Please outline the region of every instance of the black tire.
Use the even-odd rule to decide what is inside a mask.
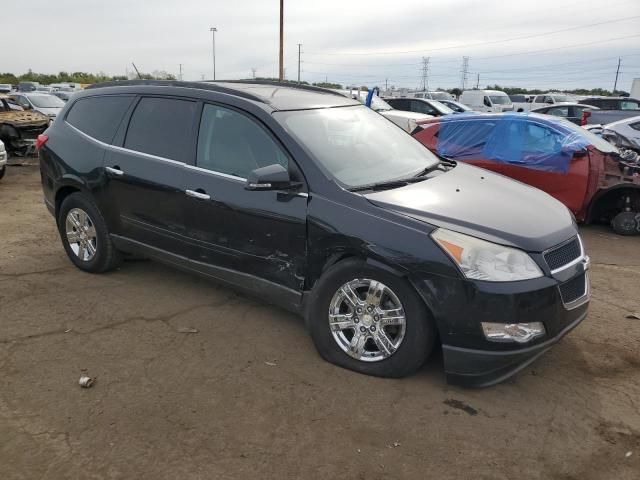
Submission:
[[[611,223],[612,227],[617,234],[622,235],[636,235],[640,234],[640,212],[619,212],[613,219]]]
[[[1,179],[5,176],[7,167],[6,168],[6,165],[1,168],[0,169],[0,179]]]
[[[312,339],[320,355],[327,361],[348,369],[373,376],[397,378],[406,376],[414,372],[422,366],[432,350],[436,334],[436,330],[425,305],[413,288],[406,280],[386,271],[372,266],[358,259],[347,259],[329,268],[318,281],[311,293],[307,319]],[[359,278],[364,278],[378,281],[389,287],[400,301],[404,309],[406,320],[406,329],[404,338],[395,352],[386,358],[372,362],[363,361],[352,357],[342,350],[333,336],[329,327],[329,310],[331,301],[335,293],[346,283]]]
[[[93,201],[83,193],[78,192],[72,194],[65,198],[59,210],[57,221],[58,228],[61,239],[66,252],[72,262],[81,270],[92,273],[101,273],[106,272],[115,268],[120,264],[121,258],[119,253],[115,248],[110,238],[108,228],[103,216]],[[66,226],[66,221],[68,213],[74,209],[80,209],[87,214],[95,230],[95,253],[91,259],[87,260],[81,259],[73,250],[67,237]]]

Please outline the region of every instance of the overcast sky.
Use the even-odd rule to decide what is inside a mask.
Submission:
[[[469,78],[466,86],[474,86],[480,73],[480,85],[493,84],[554,89],[584,87],[612,88],[619,55],[622,59],[619,88],[629,90],[633,77],[640,77],[640,0],[575,1],[549,0],[524,1],[486,0],[285,0],[285,65],[287,78],[297,78],[297,44],[302,43],[302,80],[313,81],[327,80],[345,84],[417,87],[421,82],[422,56],[429,57],[429,87],[460,87],[462,56],[469,56]],[[0,70],[21,74],[30,68],[35,72],[84,71],[124,74],[132,61],[144,72],[163,70],[176,74],[182,62],[185,81],[212,77],[212,40],[209,27],[216,26],[216,78],[250,78],[255,67],[259,76],[277,76],[279,0],[55,0],[32,0],[20,3],[19,13],[1,26]]]

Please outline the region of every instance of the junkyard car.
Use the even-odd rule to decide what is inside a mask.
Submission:
[[[5,176],[7,165],[7,158],[8,158],[4,143],[0,140],[0,179],[1,179]]]
[[[0,140],[3,141],[8,152],[18,154],[24,154],[32,150],[37,136],[43,132],[47,127],[49,123],[49,118],[39,112],[33,111],[24,111],[7,96],[0,95]]]
[[[479,166],[510,177],[545,191],[566,205],[580,222],[611,222],[615,231],[621,234],[635,234],[640,232],[640,165],[628,162],[614,146],[588,131],[565,120],[552,118],[546,115],[513,113],[509,114],[491,114],[435,119],[421,125],[423,129],[415,133],[415,137],[432,151],[443,157]]]
[[[445,369],[451,382],[484,387],[508,377],[539,356],[585,317],[589,300],[588,261],[575,224],[567,208],[541,191],[460,162],[442,161],[400,129],[359,102],[328,90],[283,84],[132,81],[106,84],[85,90],[69,101],[56,121],[38,141],[45,203],[55,218],[67,256],[81,271],[104,272],[117,266],[123,252],[140,254],[200,273],[304,315],[320,356],[345,368],[372,375],[398,377],[412,373],[424,363],[436,341],[443,343]]]
[[[38,92],[19,92],[8,95],[25,110],[33,110],[41,113],[47,116],[52,120],[56,118],[61,109],[64,105],[64,102],[58,97],[48,93]]]
[[[603,126],[601,136],[609,142],[620,148],[632,150],[637,153],[640,153],[640,115],[626,119],[611,123]]]

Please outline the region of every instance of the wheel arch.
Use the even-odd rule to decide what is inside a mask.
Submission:
[[[70,195],[77,192],[81,192],[86,193],[88,190],[80,178],[72,175],[66,175],[62,177],[61,182],[55,192],[54,200],[55,204],[55,214],[57,219],[60,207],[65,199]]]
[[[609,202],[614,202],[627,191],[631,191],[639,196],[640,196],[640,184],[630,183],[620,183],[608,188],[599,191],[590,202],[585,221],[587,224],[591,223],[598,218],[598,214],[603,210]]]

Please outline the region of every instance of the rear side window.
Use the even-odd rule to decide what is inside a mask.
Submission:
[[[124,147],[128,149],[178,161],[186,161],[191,144],[191,135],[193,122],[197,103],[192,101],[165,98],[147,97],[140,100],[132,115],[127,132]]]
[[[437,111],[435,109],[425,102],[415,101],[411,101],[411,111],[414,112],[426,114],[431,115],[437,115]]]
[[[134,96],[104,96],[100,97],[92,97],[80,99],[73,104],[66,118],[67,122],[81,131],[92,137],[105,143],[110,143],[113,139],[125,113],[133,101]]]

